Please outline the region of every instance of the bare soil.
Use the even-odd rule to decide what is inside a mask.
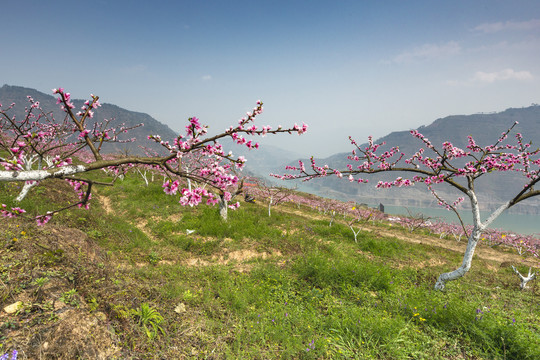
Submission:
[[[92,239],[80,230],[66,227],[50,225],[39,227],[12,220],[0,220],[0,226],[6,234],[20,234],[23,227],[26,233],[33,233],[32,240],[21,235],[16,242],[7,248],[0,249],[1,266],[2,284],[1,309],[20,301],[21,305],[15,313],[0,312],[1,336],[7,349],[14,348],[19,351],[18,359],[108,359],[121,357],[121,352],[109,321],[110,316],[96,309],[89,309],[87,305],[88,296],[92,289],[82,284],[95,284],[96,280],[104,281],[107,276],[106,256]],[[42,284],[35,279],[43,279]]]

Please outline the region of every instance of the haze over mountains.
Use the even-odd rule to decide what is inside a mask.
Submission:
[[[432,124],[420,127],[418,131],[428,137],[433,144],[437,146],[448,140],[458,147],[465,148],[468,135],[472,135],[479,146],[489,145],[499,138],[501,133],[516,121],[520,123],[514,130],[522,133],[527,141],[532,141],[535,148],[540,146],[540,105],[535,104],[525,108],[511,108],[499,113],[464,115],[455,115],[435,120]],[[297,187],[301,190],[324,196],[370,204],[381,203],[391,205],[426,207],[437,206],[431,194],[421,185],[406,189],[391,189],[379,190],[374,187],[378,180],[394,180],[398,173],[375,177],[370,177],[370,183],[361,185],[332,177],[306,182],[279,182],[280,186]],[[145,126],[135,129],[126,137],[136,137],[138,142],[118,144],[105,150],[112,152],[128,151],[132,154],[143,154],[140,145],[159,151],[163,151],[158,145],[146,139],[148,135],[159,134],[165,140],[171,140],[178,135],[167,126],[144,113],[130,111],[111,104],[104,103],[95,113],[94,119],[98,121],[113,118],[119,123],[124,123],[129,127],[143,122]],[[297,159],[302,158],[309,164],[308,154],[296,154],[267,144],[256,150],[249,151],[246,147],[233,145],[230,141],[224,141],[224,147],[231,150],[236,155],[244,155],[247,159],[247,171],[276,184],[278,180],[270,180],[269,173],[283,174],[286,165],[299,163]],[[32,96],[47,111],[53,111],[57,119],[63,119],[64,114],[59,108],[54,97],[29,88],[5,85],[0,90],[0,101],[5,107],[13,102],[17,104],[13,113],[19,117],[24,116],[24,109],[27,104],[27,96]],[[486,203],[488,208],[492,208],[508,199],[513,192],[508,192],[524,184],[516,174],[499,174],[503,176],[492,176],[480,184],[483,190],[479,195],[481,202]],[[401,151],[408,155],[418,150],[421,144],[419,140],[412,137],[408,131],[397,131],[375,141],[379,143],[384,141],[390,146],[399,145]],[[348,153],[339,153],[324,159],[316,159],[319,165],[326,164],[340,168],[346,167]],[[540,213],[540,200],[532,199],[517,206],[515,211],[533,214]],[[441,186],[437,189],[451,202],[457,194],[448,191],[446,186]],[[76,108],[82,106],[84,100],[74,100]],[[356,138],[357,143],[362,143],[364,139]],[[343,134],[344,139],[350,134]]]
[[[486,146],[495,142],[515,121],[519,122],[510,136],[513,137],[516,132],[523,133],[525,141],[533,141],[533,148],[540,146],[540,105],[534,104],[529,107],[523,108],[511,108],[499,113],[464,115],[456,115],[438,119],[429,125],[421,127],[417,130],[429,139],[438,148],[444,141],[449,141],[458,147],[465,149],[468,135],[472,135],[479,146]],[[375,189],[374,186],[379,180],[390,181],[401,175],[406,178],[407,174],[389,173],[383,175],[369,177],[371,184],[364,184],[360,185],[332,177],[311,181],[306,190],[320,194],[325,192],[334,197],[345,199],[363,199],[359,200],[369,204],[376,204],[380,202],[391,205],[422,207],[437,207],[437,202],[424,186],[416,186],[405,189]],[[499,173],[492,176],[484,177],[477,182],[481,202],[487,205],[484,210],[492,209],[510,198],[524,183],[522,175],[514,173]],[[384,142],[388,145],[382,147],[383,151],[391,146],[399,145],[400,151],[410,156],[416,152],[422,145],[421,141],[411,136],[409,131],[394,132],[374,142],[379,143]],[[350,163],[347,159],[348,153],[342,153],[323,159],[316,160],[319,165],[327,164],[339,168],[345,168],[345,164]],[[533,214],[540,213],[540,201],[532,199],[517,205],[512,211]],[[460,194],[453,192],[446,186],[439,186],[435,189],[451,202]],[[360,144],[363,139],[354,139]]]

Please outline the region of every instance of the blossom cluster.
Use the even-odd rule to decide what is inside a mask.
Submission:
[[[91,193],[88,193],[88,197],[87,198],[87,194],[83,189],[83,185],[86,184],[82,181],[78,181],[70,179],[66,179],[67,182],[71,185],[75,192],[77,192],[77,195],[79,199],[78,207],[81,208],[84,206],[85,209],[88,210],[90,205],[89,202],[91,198]]]
[[[2,215],[4,217],[10,218],[15,217],[24,213],[26,213],[27,212],[23,209],[19,207],[13,207],[9,210],[7,210],[7,205],[3,204],[0,204],[0,215]]]
[[[171,155],[166,163],[166,173],[171,179],[165,182],[163,188],[166,193],[171,195],[180,192],[181,196],[179,201],[181,205],[196,206],[206,198],[206,204],[213,205],[219,202],[219,197],[202,186],[208,185],[216,190],[225,201],[230,201],[231,195],[231,189],[239,185],[239,179],[235,171],[240,170],[244,167],[246,160],[244,156],[234,157],[231,152],[226,153],[218,140],[225,137],[231,138],[235,144],[245,146],[250,149],[258,149],[260,145],[252,140],[248,140],[245,136],[266,136],[267,134],[288,133],[296,132],[302,135],[307,129],[306,123],[301,126],[295,124],[291,129],[285,129],[280,125],[274,130],[268,125],[261,128],[254,124],[255,118],[263,112],[263,103],[259,100],[253,110],[240,119],[236,127],[232,126],[227,129],[221,134],[207,138],[208,126],[201,124],[199,119],[195,117],[190,117],[184,132],[171,142],[162,140],[159,135],[152,135],[147,138],[161,144]],[[174,175],[183,177],[196,184],[194,190],[190,187],[181,189],[179,180],[171,180]],[[228,208],[237,208],[240,203],[236,203]],[[182,169],[181,173],[171,171],[174,169]]]

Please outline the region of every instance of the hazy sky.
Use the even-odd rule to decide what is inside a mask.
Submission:
[[[311,127],[304,136],[282,136],[264,141],[306,155],[326,156],[336,152],[349,151],[348,135],[363,141],[370,134],[379,137],[392,131],[416,128],[448,115],[496,111],[540,103],[540,0],[366,1],[297,1],[293,0],[251,1],[159,1],[45,1],[41,0],[5,1],[1,3],[2,25],[0,32],[0,83],[30,87],[48,93],[55,87],[64,87],[77,98],[87,98],[90,93],[99,95],[102,101],[149,114],[179,132],[189,116],[198,116],[215,134],[236,122],[262,98],[266,110],[259,120],[260,125],[286,125],[305,122]]]

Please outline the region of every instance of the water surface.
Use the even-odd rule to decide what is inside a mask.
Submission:
[[[490,228],[495,229],[501,229],[521,234],[537,234],[540,238],[540,215],[536,215],[503,213],[490,225]],[[385,206],[385,212],[388,214],[400,215],[417,214],[423,214],[430,217],[439,218],[443,221],[449,223],[458,223],[457,216],[452,212],[442,208],[425,208],[390,206]],[[462,210],[464,211],[460,211],[460,215],[466,224],[472,224],[472,215],[470,211]],[[482,220],[485,220],[489,213],[481,212]]]

